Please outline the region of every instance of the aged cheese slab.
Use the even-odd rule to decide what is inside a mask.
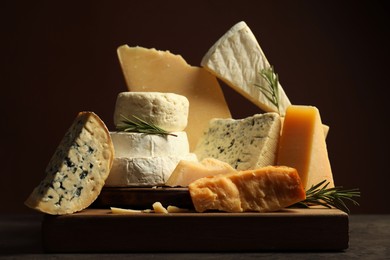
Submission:
[[[320,208],[322,209],[285,209],[277,212],[267,213],[219,213],[214,212],[204,213],[174,213],[162,214],[146,213],[124,214],[112,214],[110,209],[88,209],[76,214],[60,216],[45,216],[42,223],[42,229],[43,249],[49,253],[100,253],[109,252],[113,253],[132,252],[233,252],[276,251],[339,251],[347,249],[349,240],[348,215],[340,210]]]
[[[207,125],[210,119],[215,118],[231,118],[230,112],[217,78],[204,69],[200,67],[188,65],[182,56],[173,54],[168,51],[162,51],[140,47],[130,47],[126,45],[122,45],[117,50],[120,63],[127,85],[129,91],[134,92],[162,92],[175,93],[187,97],[190,103],[189,110],[188,124],[186,130],[189,140],[191,152],[203,130]]]
[[[287,108],[279,144],[278,152],[277,165],[286,165],[297,169],[303,184],[306,190],[324,180],[329,181],[329,188],[334,186],[334,181],[330,161],[328,156],[327,147],[325,140],[324,130],[319,111],[316,107],[303,105],[293,105]]]

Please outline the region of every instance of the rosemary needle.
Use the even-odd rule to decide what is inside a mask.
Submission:
[[[267,84],[267,86],[260,85],[258,84],[254,84],[271,103],[275,106],[276,106],[278,112],[280,113],[279,102],[279,80],[278,76],[274,71],[273,67],[272,66],[266,69],[262,69],[260,72],[260,76],[264,79]]]
[[[306,208],[310,206],[319,205],[329,208],[334,207],[343,211],[347,213],[351,213],[347,206],[345,202],[346,201],[352,202],[353,204],[358,206],[360,204],[353,197],[360,197],[360,192],[358,188],[350,189],[344,189],[340,185],[339,187],[327,188],[329,182],[324,185],[323,184],[327,181],[325,180],[313,186],[306,191],[306,199],[293,205],[292,207],[302,207]]]
[[[122,115],[123,119],[121,123],[117,125],[117,130],[127,132],[135,132],[149,134],[154,134],[167,135],[178,136],[176,135],[171,133],[159,127],[152,123],[150,123],[138,117],[133,115],[134,120],[132,120]]]

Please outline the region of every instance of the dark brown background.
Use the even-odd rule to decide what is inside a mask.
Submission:
[[[336,184],[346,187],[360,187],[362,194],[361,207],[351,207],[353,213],[390,213],[389,191],[390,175],[388,164],[389,157],[388,96],[384,93],[388,88],[388,75],[389,41],[384,37],[388,35],[388,7],[381,2],[335,1],[249,1],[243,0],[232,3],[224,1],[87,1],[79,1],[75,4],[52,1],[10,1],[2,3],[0,20],[1,36],[1,137],[2,141],[0,183],[1,204],[0,213],[31,213],[22,203],[43,177],[45,168],[58,143],[78,112],[82,110],[93,110],[113,129],[112,117],[117,93],[127,90],[116,54],[116,48],[123,44],[168,50],[176,54],[181,54],[191,65],[199,65],[202,57],[217,39],[238,21],[246,21],[258,39],[267,57],[278,73],[282,84],[291,101],[295,104],[316,105],[320,110],[323,121],[331,127],[327,142]],[[234,116],[238,118],[251,115],[260,111],[225,86],[224,90]]]

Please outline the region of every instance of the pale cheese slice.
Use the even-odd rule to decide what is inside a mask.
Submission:
[[[297,169],[303,184],[306,190],[324,180],[329,181],[329,188],[334,186],[334,182],[324,134],[324,129],[321,120],[320,114],[317,108],[313,106],[306,106],[292,105],[287,109],[279,144],[277,160],[277,165],[286,165]]]
[[[241,21],[235,25],[229,30],[210,48],[201,61],[202,66],[223,81],[232,88],[266,112],[277,112],[282,116],[284,116],[286,108],[291,104],[281,85],[279,83],[279,109],[273,104],[266,97],[255,84],[266,87],[268,83],[265,80],[259,73],[264,69],[269,69],[270,65],[259,44],[255,36],[245,22]]]
[[[206,158],[199,162],[193,161],[181,160],[176,167],[165,184],[167,186],[171,186],[173,187],[177,186],[186,187],[192,182],[203,177],[213,176],[221,174],[231,173],[236,171],[229,164],[213,158]]]
[[[166,92],[175,93],[187,97],[189,101],[189,109],[188,124],[186,130],[188,137],[191,151],[193,150],[199,137],[202,133],[203,129],[207,127],[209,121],[213,118],[231,118],[230,112],[217,78],[201,67],[191,66],[179,55],[175,55],[167,51],[161,51],[139,47],[131,47],[124,45],[117,49],[118,56],[127,85],[129,91],[136,92]]]

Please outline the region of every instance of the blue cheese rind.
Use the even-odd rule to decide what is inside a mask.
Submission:
[[[275,164],[278,141],[280,136],[281,122],[280,117],[275,111],[263,114],[257,114],[253,116],[242,119],[214,119],[210,121],[209,126],[204,132],[199,141],[194,151],[200,161],[206,158],[211,157],[227,163],[237,170],[244,170],[255,169],[266,166]]]
[[[49,162],[45,171],[46,176],[32,192],[24,204],[29,207],[44,213],[55,215],[69,214],[80,211],[88,207],[98,197],[112,166],[114,155],[114,148],[107,128],[104,123],[97,115],[92,112],[80,112],[69,129],[66,133]]]

